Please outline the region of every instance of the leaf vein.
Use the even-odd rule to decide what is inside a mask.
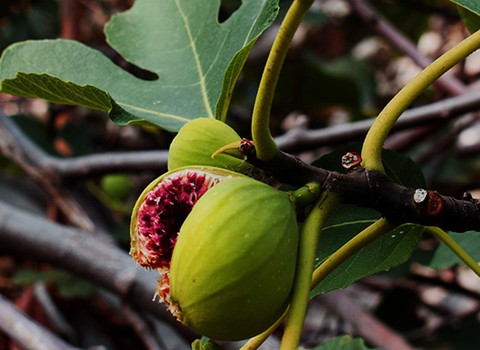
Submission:
[[[125,103],[124,103],[117,101],[116,102],[118,105],[130,108],[130,109],[149,114],[155,115],[155,116],[168,118],[182,121],[183,122],[188,122],[190,119],[173,114],[166,113],[160,112],[155,111],[143,108]]]
[[[214,118],[213,112],[210,105],[208,98],[208,93],[206,87],[205,76],[202,70],[199,55],[197,51],[196,45],[189,24],[188,19],[179,2],[179,0],[175,0],[175,3],[179,12],[185,27],[188,37],[194,58],[197,70],[199,76],[201,91],[202,96],[204,105],[207,113],[210,118]]]
[[[247,35],[246,36],[245,40],[242,47],[244,47],[248,44],[251,39],[250,37],[252,32],[255,27],[255,26],[258,21],[260,16],[257,16],[255,19],[255,20],[250,27],[250,29]],[[264,12],[263,11],[264,9],[266,4],[266,0],[263,0],[263,2],[261,6],[262,10],[261,12],[258,13]]]

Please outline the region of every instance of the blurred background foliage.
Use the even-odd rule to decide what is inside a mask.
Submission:
[[[412,59],[396,49],[355,13],[347,0],[322,0],[315,3],[295,37],[281,75],[272,111],[272,132],[278,137],[295,127],[301,130],[315,129],[374,117],[386,103],[419,69]],[[410,263],[354,284],[348,291],[382,321],[403,334],[416,347],[426,349],[478,349],[480,283],[467,269],[452,265],[458,263],[444,248],[434,255],[439,242],[425,236]],[[14,258],[8,255],[0,255],[0,292],[8,296],[28,314],[46,324],[34,292],[34,285],[44,284],[72,327],[72,339],[78,346],[85,347],[100,343],[107,344],[109,349],[145,349],[131,321],[120,312],[115,313],[91,284],[44,264]],[[76,107],[52,105],[39,101],[0,94],[0,108],[17,123],[29,138],[48,153],[60,157],[70,157],[112,151],[130,151],[166,149],[174,136],[160,130],[135,126],[117,127],[104,114]],[[18,41],[61,37],[80,41],[100,50],[125,69],[141,75],[141,67],[134,67],[120,57],[106,43],[102,28],[111,16],[130,7],[134,0],[1,0],[0,5],[0,51]],[[460,196],[465,190],[478,197],[480,185],[480,124],[475,117],[466,116],[452,120],[443,120],[392,135],[387,144],[389,148],[409,155],[425,175],[428,187],[449,195]],[[373,0],[369,3],[416,46],[416,50],[432,60],[468,34],[458,10],[449,0]],[[97,225],[128,251],[129,214],[137,196],[145,185],[159,174],[154,171],[134,174],[110,174],[68,184],[95,219]],[[277,21],[257,42],[235,89],[228,121],[243,137],[250,137],[249,121],[257,87],[269,47],[290,1],[280,0],[281,10]],[[42,191],[12,161],[0,156],[0,199],[60,222],[63,218]],[[307,318],[303,342],[306,347],[314,347],[324,340],[351,330],[353,326],[324,308]],[[474,54],[451,73],[473,89],[478,89],[480,73],[479,55]],[[418,99],[413,107],[429,104],[449,97],[448,93],[433,86]],[[296,155],[307,161],[313,161],[338,148],[338,144],[333,144],[305,150]],[[241,0],[222,0],[218,19],[224,22],[239,5]],[[0,350],[15,349],[7,337],[0,333]],[[427,266],[433,257],[435,267],[444,269],[438,273]],[[93,330],[88,320],[98,328]]]

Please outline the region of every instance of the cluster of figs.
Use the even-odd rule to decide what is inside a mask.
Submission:
[[[288,194],[249,176],[255,169],[241,157],[240,152],[235,150],[223,152],[212,158],[212,154],[225,145],[241,141],[239,135],[225,123],[214,119],[200,118],[191,121],[183,126],[172,142],[169,152],[168,171],[150,184],[139,197],[133,211],[131,223],[131,256],[143,267],[157,270],[161,276],[158,282],[157,295],[177,319],[201,334],[214,339],[231,341],[244,339],[257,335],[270,327],[282,314],[288,306],[295,275],[297,254],[298,234],[295,208]]]

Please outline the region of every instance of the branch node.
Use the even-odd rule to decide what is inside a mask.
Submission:
[[[442,211],[444,202],[442,197],[437,193],[431,190],[428,194],[428,200],[426,208],[426,215],[429,216],[436,216]]]

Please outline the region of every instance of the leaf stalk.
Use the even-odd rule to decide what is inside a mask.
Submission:
[[[312,278],[312,290],[320,283],[332,272],[345,261],[373,241],[387,233],[397,226],[384,218],[381,218],[366,228],[343,245],[318,266],[313,273]]]
[[[308,10],[312,4],[314,0],[294,0],[285,17],[280,27],[271,49],[262,75],[254,105],[252,115],[252,137],[256,148],[257,156],[260,160],[268,162],[274,158],[278,150],[270,131],[270,126],[269,126],[271,107],[279,75],[288,50],[294,35],[301,22],[304,15]]]
[[[480,277],[480,267],[476,261],[462,248],[460,246],[449,234],[440,228],[431,226],[426,228],[426,232],[431,234],[435,236],[439,239],[445,244],[471,269]]]
[[[333,211],[338,207],[340,200],[338,196],[332,193],[325,192],[320,198],[307,217],[302,228],[300,240],[297,264],[297,271],[292,294],[292,298],[286,326],[280,346],[280,350],[293,350],[297,348],[300,339],[309,298],[311,282],[319,237],[323,227]]]
[[[394,124],[399,117],[412,102],[427,88],[448,70],[480,47],[480,31],[478,31],[463,40],[434,61],[401,89],[390,101],[384,108],[377,117],[366,135],[361,154],[363,160],[362,165],[367,169],[384,173],[381,155],[383,145]]]
[[[366,228],[341,247],[314,270],[311,279],[309,290],[314,289],[325,278],[345,261],[373,241],[387,233],[397,226],[384,218],[381,218]],[[287,316],[290,311],[288,309],[269,329],[258,335],[250,339],[240,350],[255,350],[271,335]]]

